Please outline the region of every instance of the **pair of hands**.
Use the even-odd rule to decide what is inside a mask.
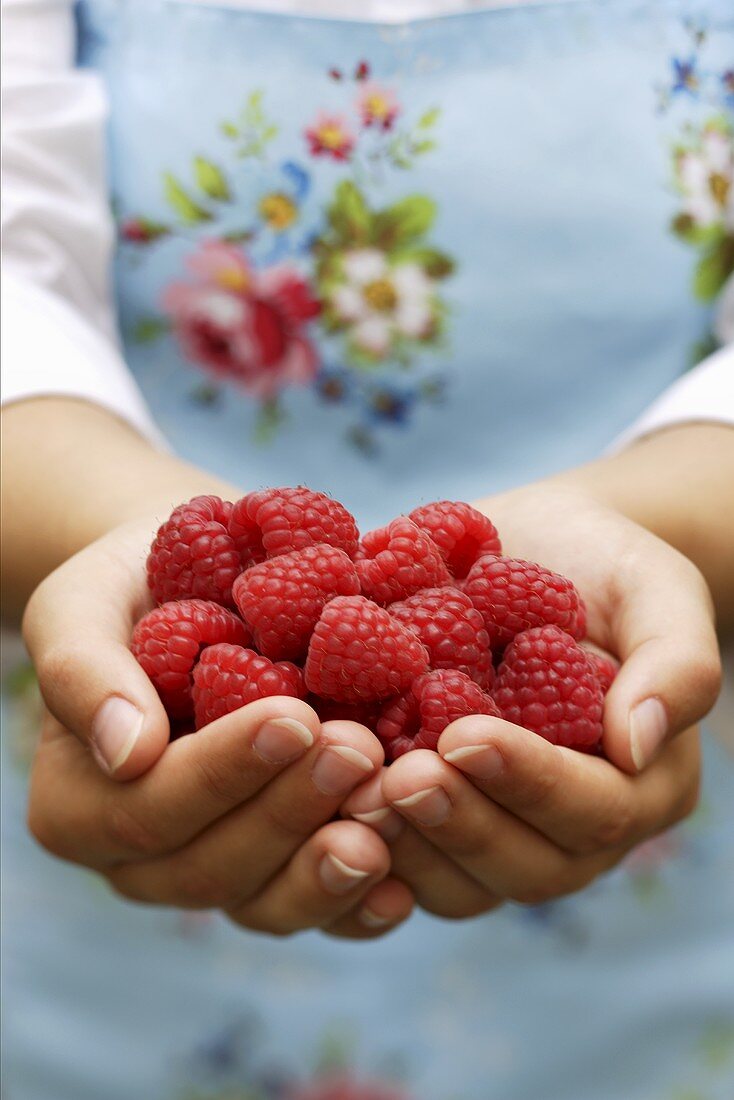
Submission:
[[[476,716],[456,722],[442,734],[438,754],[415,751],[383,770],[381,747],[370,730],[350,722],[320,722],[307,704],[291,699],[264,699],[168,745],[167,719],[155,691],[127,649],[133,624],[149,606],[143,562],[155,520],[119,527],[72,558],[43,582],[29,603],[23,628],[49,711],[33,768],[29,815],[32,833],[59,857],[99,870],[121,894],[136,900],[183,907],[219,908],[240,925],[280,935],[316,926],[332,934],[358,938],[378,936],[406,919],[415,903],[441,916],[461,918],[487,911],[509,899],[532,904],[576,891],[619,862],[634,845],[685,817],[696,804],[699,775],[698,721],[713,705],[721,678],[710,598],[701,574],[684,557],[583,490],[543,484],[482,503],[502,532],[506,553],[539,561],[573,578],[588,603],[590,638],[623,662],[605,705],[604,759],[564,750],[504,721]]]

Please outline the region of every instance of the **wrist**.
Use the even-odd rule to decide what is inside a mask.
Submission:
[[[40,581],[64,561],[120,524],[140,520],[155,525],[156,516],[162,521],[176,504],[197,494],[239,495],[235,487],[182,461],[174,455],[156,449],[127,424],[105,410],[82,401],[50,397],[25,401],[3,408],[3,597],[4,613],[17,620],[29,596]]]

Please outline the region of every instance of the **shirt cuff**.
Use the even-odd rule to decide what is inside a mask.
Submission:
[[[644,412],[640,418],[615,440],[611,450],[619,451],[638,439],[673,425],[694,422],[712,422],[734,427],[734,345],[730,345],[716,352],[682,377],[670,387]]]
[[[62,396],[89,401],[106,409],[128,423],[158,448],[168,449],[168,445],[152,419],[142,396],[117,347],[63,300],[44,288],[7,270],[3,274],[2,313],[3,404],[41,396]]]

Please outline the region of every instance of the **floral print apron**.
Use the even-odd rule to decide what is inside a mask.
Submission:
[[[304,482],[342,497],[364,524],[375,524],[423,499],[473,497],[594,457],[671,381],[711,347],[710,308],[734,264],[733,163],[734,13],[726,0],[581,0],[524,4],[388,26],[147,0],[90,0],[79,9],[80,63],[99,70],[109,89],[111,189],[119,231],[117,290],[127,356],[162,428],[185,456],[249,487]],[[56,862],[34,847],[23,828],[25,735],[35,722],[34,691],[22,670],[8,682],[3,807],[5,889],[6,1083],[9,1100],[652,1100],[730,1100],[734,1092],[734,827],[731,762],[714,742],[707,745],[705,799],[694,820],[637,850],[624,866],[576,897],[533,909],[510,906],[485,918],[450,924],[419,913],[397,932],[373,944],[336,943],[314,932],[283,942],[245,933],[216,916],[137,907],[113,897],[97,877]]]

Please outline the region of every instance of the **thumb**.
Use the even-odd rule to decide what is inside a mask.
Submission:
[[[646,561],[621,562],[615,582],[616,600],[612,625],[612,647],[623,663],[606,699],[604,713],[604,749],[609,760],[633,775],[645,768],[672,737],[699,722],[713,706],[720,690],[721,668],[710,594],[701,573],[684,557],[666,546],[663,553],[646,556]]]
[[[89,747],[102,771],[118,780],[132,779],[147,771],[163,752],[170,736],[169,721],[156,690],[128,648],[136,611],[143,606],[146,595],[143,573],[139,576],[104,541],[88,547],[49,576],[37,589],[27,607],[23,624],[24,638],[39,679],[40,690],[49,709],[58,721]]]

